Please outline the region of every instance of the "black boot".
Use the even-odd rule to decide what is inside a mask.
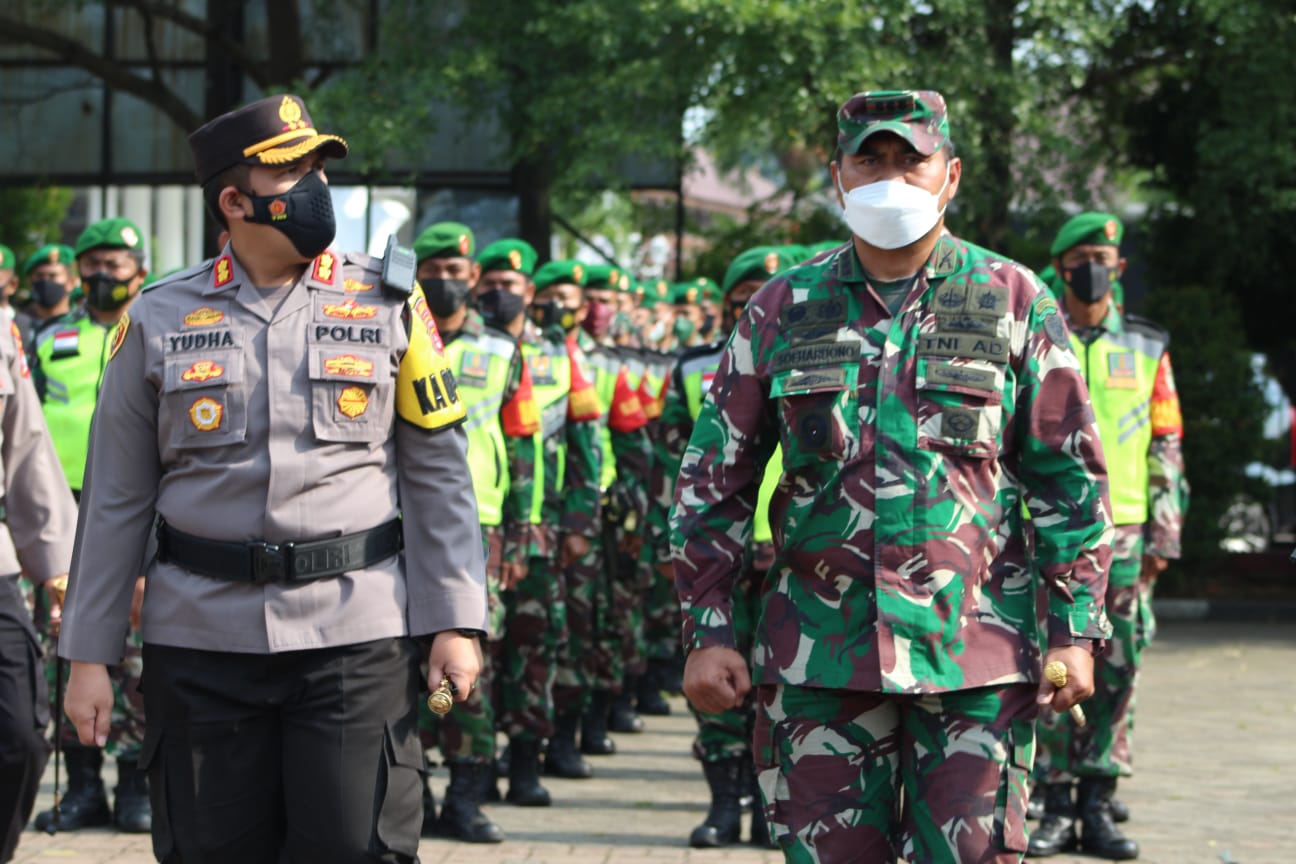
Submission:
[[[619,733],[637,734],[644,732],[644,722],[634,710],[634,698],[638,688],[639,676],[626,675],[623,680],[622,690],[612,700],[608,724],[611,731]]]
[[[740,838],[741,798],[745,790],[743,764],[747,757],[728,757],[721,760],[703,763],[704,772],[711,796],[711,802],[705,821],[693,830],[689,839],[690,846],[696,848],[718,848],[736,843]]]
[[[436,813],[434,796],[431,790],[429,779],[425,774],[423,778],[422,801],[422,820],[420,836],[425,837],[432,837],[437,836],[435,831]]]
[[[636,708],[639,715],[658,716],[669,716],[671,712],[671,707],[668,701],[663,697],[660,670],[660,661],[649,661],[647,671],[637,679],[636,696]]]
[[[437,836],[457,838],[469,843],[500,843],[504,838],[502,830],[481,811],[480,806],[485,801],[488,785],[494,782],[494,762],[472,762],[456,761],[449,763],[451,778],[441,809],[440,817],[436,820],[434,829]]]
[[[58,805],[59,813],[58,830],[73,831],[86,827],[104,826],[110,824],[111,818],[104,786],[100,775],[103,759],[102,751],[96,747],[86,747],[78,745],[64,745],[61,759],[66,769],[66,789]],[[54,812],[52,808],[38,814],[34,824],[38,830],[49,831],[54,824]]]
[[[1072,785],[1070,781],[1044,784],[1044,814],[1037,829],[1030,832],[1027,857],[1045,857],[1073,850],[1076,846],[1076,809],[1072,797]]]
[[[114,788],[113,821],[118,830],[127,833],[149,833],[151,829],[151,807],[146,772],[139,769],[137,760],[119,758],[117,762],[118,768],[118,785]]]
[[[1108,800],[1113,822],[1118,823],[1128,822],[1130,816],[1129,806],[1122,801],[1114,797],[1115,788],[1112,789],[1112,797]]]
[[[610,710],[610,692],[606,690],[596,690],[592,692],[589,706],[581,719],[581,741],[580,752],[586,755],[610,755],[616,753],[616,745],[608,734],[608,717]]]
[[[682,676],[683,660],[677,656],[667,659],[649,660],[649,669],[653,672],[656,682],[660,689],[675,695],[682,695]]]
[[[509,786],[506,797],[507,802],[520,806],[546,807],[552,804],[549,792],[540,783],[539,740],[515,738],[510,740],[510,757],[508,767]]]
[[[576,729],[580,722],[580,716],[575,714],[560,714],[555,717],[555,733],[549,740],[545,756],[544,768],[547,775],[573,779],[587,779],[593,776],[592,768],[579,754],[576,747]]]
[[[1038,820],[1042,818],[1045,812],[1044,797],[1044,784],[1041,782],[1033,782],[1032,787],[1027,806],[1027,819],[1032,820]]]
[[[1110,799],[1116,783],[1115,777],[1085,777],[1080,780],[1078,805],[1081,825],[1080,847],[1083,852],[1111,860],[1130,860],[1138,857],[1139,851],[1137,843],[1127,838],[1115,827],[1110,808]]]

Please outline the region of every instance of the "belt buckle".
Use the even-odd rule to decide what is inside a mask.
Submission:
[[[287,581],[291,573],[291,563],[294,543],[276,544],[261,542],[251,544],[251,565],[252,582],[259,584]]]

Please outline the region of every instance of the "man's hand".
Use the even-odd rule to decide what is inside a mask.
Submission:
[[[76,727],[80,743],[87,746],[105,747],[110,727],[113,698],[113,690],[106,666],[100,664],[72,661],[64,703],[65,712]]]
[[[502,563],[500,573],[500,590],[510,590],[526,578],[529,570],[528,563],[525,559],[517,562],[506,561]]]
[[[480,639],[463,635],[453,630],[437,632],[433,640],[428,663],[428,690],[433,693],[440,685],[443,678],[448,676],[453,686],[455,700],[461,702],[467,699],[480,674],[482,663]]]
[[[1076,645],[1049,649],[1044,659],[1044,665],[1054,661],[1061,662],[1067,669],[1067,685],[1059,689],[1041,675],[1036,702],[1041,706],[1049,705],[1058,713],[1064,713],[1073,705],[1078,704],[1088,698],[1094,691],[1092,654],[1085,648]]]
[[[142,605],[144,600],[145,586],[145,576],[139,576],[135,585],[130,612],[130,622],[132,628],[139,630],[141,626]]]
[[[683,687],[686,696],[695,708],[706,713],[717,713],[741,706],[752,686],[746,661],[739,652],[731,648],[718,647],[698,648],[690,652],[685,663]]]
[[[586,556],[590,550],[590,542],[588,538],[578,534],[566,534],[562,536],[558,562],[561,569],[566,569]]]
[[[1167,569],[1169,562],[1166,558],[1153,554],[1143,554],[1140,580],[1145,585],[1151,585],[1155,583],[1159,575]]]

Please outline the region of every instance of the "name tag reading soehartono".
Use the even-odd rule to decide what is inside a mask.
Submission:
[[[798,344],[794,341],[790,346],[775,353],[771,363],[771,371],[777,373],[792,370],[841,365],[859,361],[861,356],[861,344],[858,340],[844,341],[833,339],[822,339]]]

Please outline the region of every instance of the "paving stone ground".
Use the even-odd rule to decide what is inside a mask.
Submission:
[[[1143,846],[1140,860],[1149,864],[1294,864],[1296,858],[1296,623],[1272,624],[1167,621],[1146,660],[1139,699],[1136,750],[1137,777],[1121,783],[1119,795],[1131,805],[1134,816],[1124,829]],[[499,846],[472,846],[425,839],[419,853],[424,864],[514,864],[664,864],[669,861],[750,864],[781,861],[781,855],[740,846],[722,850],[691,850],[684,840],[706,811],[707,792],[698,766],[688,754],[693,728],[680,700],[674,700],[675,716],[649,719],[646,734],[617,736],[620,754],[594,760],[598,777],[587,781],[545,780],[557,803],[553,808],[528,809],[494,804],[488,810],[509,836]],[[44,864],[144,864],[153,860],[148,838],[95,830],[54,836],[27,831],[14,860]],[[1098,859],[1064,855],[1050,859],[1058,864],[1080,864]],[[53,791],[50,771],[38,808],[48,808]],[[447,781],[443,769],[437,769],[433,786],[439,796]]]

